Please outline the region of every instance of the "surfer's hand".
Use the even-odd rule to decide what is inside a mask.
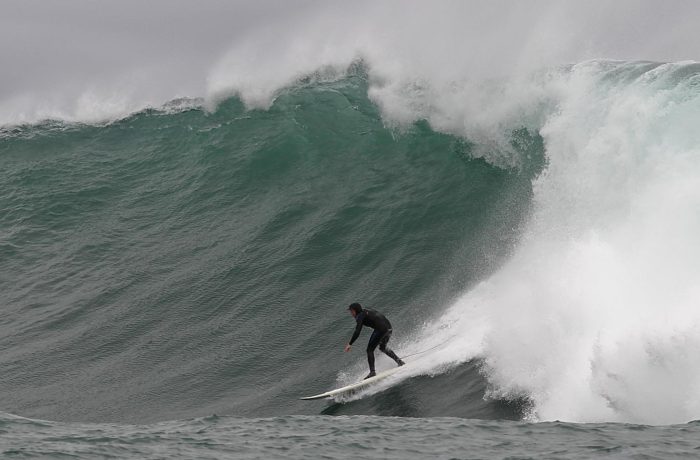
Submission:
[[[351,350],[351,346],[350,344],[346,344],[345,348],[344,349],[345,352],[349,352]]]

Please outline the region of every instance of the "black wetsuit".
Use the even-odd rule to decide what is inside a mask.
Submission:
[[[370,372],[375,373],[375,364],[374,351],[378,345],[380,350],[399,364],[402,365],[403,361],[391,350],[386,347],[392,333],[392,327],[388,319],[380,313],[370,309],[364,309],[355,316],[357,324],[349,344],[352,345],[359,336],[363,326],[367,326],[374,329],[367,346],[367,354]]]

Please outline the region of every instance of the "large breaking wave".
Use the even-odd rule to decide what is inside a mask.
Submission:
[[[433,130],[459,137],[471,144],[470,156],[507,169],[535,171],[531,209],[506,262],[457,300],[441,306],[403,345],[406,353],[441,347],[420,357],[413,374],[437,374],[478,358],[492,398],[527,398],[533,402],[531,416],[542,420],[595,421],[605,420],[656,423],[684,422],[700,415],[700,365],[695,358],[700,351],[700,165],[700,65],[693,61],[671,62],[588,60],[582,58],[605,56],[611,37],[601,33],[589,48],[577,44],[585,21],[564,20],[572,11],[581,13],[585,7],[552,7],[546,16],[520,5],[515,14],[500,19],[498,4],[474,10],[457,5],[400,12],[400,25],[388,25],[386,18],[397,13],[387,5],[337,16],[316,8],[274,37],[267,28],[241,37],[187,79],[167,78],[170,67],[154,65],[154,73],[123,71],[130,79],[111,76],[81,84],[58,83],[5,95],[0,124],[14,125],[51,119],[69,122],[109,122],[150,107],[157,107],[177,96],[203,97],[201,105],[213,114],[234,95],[250,109],[267,109],[289,88],[342,79],[360,71],[367,81],[367,96],[381,112],[383,124],[399,132],[425,120]],[[543,142],[544,167],[513,139],[518,131]],[[646,58],[669,55],[668,50],[639,46],[618,54]],[[425,16],[449,18],[421,33]],[[492,24],[496,16],[507,35],[480,24]],[[621,16],[616,9],[597,31]],[[299,24],[315,25],[302,34]],[[529,39],[510,46],[522,34]],[[483,40],[487,46],[468,45]],[[182,110],[201,103],[183,104]]]

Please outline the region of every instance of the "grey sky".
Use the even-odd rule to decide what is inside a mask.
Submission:
[[[407,71],[431,69],[429,74],[452,78],[464,74],[487,75],[524,67],[549,65],[592,58],[667,60],[700,60],[700,1],[661,1],[571,2],[538,0],[474,2],[361,1],[345,2],[298,1],[205,1],[163,0],[110,2],[93,0],[4,0],[0,2],[0,123],[55,113],[77,116],[89,106],[110,103],[127,111],[138,106],[158,104],[178,96],[206,96],[214,81],[217,87],[253,82],[266,81],[271,85],[284,81],[281,74],[298,72],[328,59],[341,61],[357,53],[389,67],[396,63]]]

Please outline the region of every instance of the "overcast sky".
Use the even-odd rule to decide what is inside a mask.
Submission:
[[[80,111],[100,110],[129,110],[138,105],[159,104],[173,98],[206,96],[227,86],[244,86],[253,92],[257,81],[269,86],[283,84],[290,76],[327,63],[339,65],[354,57],[362,57],[375,67],[456,78],[464,74],[483,75],[594,58],[667,61],[700,60],[700,0],[569,2],[540,0],[471,2],[365,1],[330,2],[308,1],[121,0],[117,2],[90,0],[0,0],[0,123],[55,113],[78,116]]]

